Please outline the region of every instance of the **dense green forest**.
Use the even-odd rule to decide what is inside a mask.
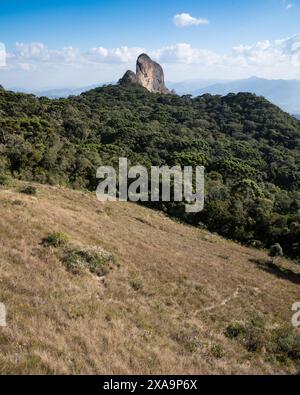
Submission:
[[[7,176],[40,182],[96,190],[96,168],[100,165],[117,164],[119,156],[129,157],[130,164],[157,165],[204,165],[206,170],[206,200],[204,212],[196,214],[186,214],[182,203],[159,204],[159,208],[171,215],[196,226],[203,227],[232,239],[258,247],[266,247],[280,242],[286,255],[300,259],[300,122],[264,99],[251,94],[230,94],[225,97],[206,95],[198,97],[153,94],[136,85],[115,85],[95,89],[75,97],[55,100],[10,92],[0,89],[0,182],[4,183]]]

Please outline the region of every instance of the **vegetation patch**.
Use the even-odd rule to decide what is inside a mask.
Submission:
[[[80,274],[82,271],[87,270],[91,273],[99,277],[102,277],[108,274],[110,270],[113,270],[114,265],[116,261],[115,257],[102,249],[98,247],[90,247],[84,248],[72,247],[66,249],[63,254],[62,261],[66,268],[71,272],[75,274]]]
[[[62,232],[55,232],[50,234],[42,240],[42,246],[58,248],[58,256],[60,260],[64,265],[66,269],[74,274],[79,274],[86,270],[99,277],[102,277],[108,274],[110,270],[113,270],[114,266],[119,266],[114,255],[107,252],[101,248],[96,246],[90,247],[85,247],[73,245],[70,244],[70,237],[66,234]]]
[[[231,339],[234,339],[239,337],[244,334],[245,330],[244,326],[242,324],[238,323],[231,323],[225,330],[225,336]]]
[[[130,284],[133,290],[137,292],[142,290],[143,289],[143,285],[142,281],[138,279],[135,279],[130,281]]]
[[[0,173],[0,186],[6,186],[10,185],[11,179],[10,177],[5,174]]]
[[[27,195],[33,196],[37,196],[37,188],[33,186],[30,186],[30,185],[20,189],[20,192]]]
[[[196,328],[185,331],[181,331],[180,333],[177,333],[172,336],[173,340],[177,342],[186,352],[191,353],[196,353],[199,349],[201,346],[200,335],[197,329]]]
[[[273,331],[272,334],[273,352],[277,358],[283,362],[286,362],[288,359],[296,361],[300,364],[300,336],[299,332],[294,334],[289,328],[280,328]]]
[[[65,246],[68,244],[70,239],[68,235],[62,232],[55,232],[50,234],[42,240],[42,244],[45,246],[51,246],[57,248]]]
[[[225,336],[231,339],[235,339],[246,348],[246,350],[252,353],[265,351],[268,357],[268,358],[275,359],[281,362],[285,363],[289,361],[293,361],[300,364],[300,334],[288,327],[284,327],[268,329],[262,319],[256,317],[245,324],[235,323],[231,323],[225,330]]]
[[[27,204],[23,201],[18,199],[13,201],[12,200],[12,205],[17,206],[24,206]]]
[[[224,357],[225,355],[225,353],[221,345],[217,344],[213,344],[211,348],[211,352],[213,356],[217,359],[220,359]]]

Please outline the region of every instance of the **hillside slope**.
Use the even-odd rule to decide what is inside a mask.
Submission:
[[[19,193],[22,184],[18,182],[9,188],[0,187],[0,301],[6,304],[8,315],[8,326],[0,329],[0,373],[110,374],[201,373],[296,373],[299,368],[299,334],[292,334],[291,317],[291,306],[299,297],[299,266],[283,259],[274,267],[268,262],[264,252],[244,247],[199,229],[175,222],[160,213],[129,203],[99,203],[93,194],[37,184],[38,192],[36,197]],[[51,233],[56,231],[68,233],[71,244],[83,247],[100,247],[116,256],[112,270],[102,278],[84,271],[75,274],[67,270],[59,256],[63,247],[56,248],[42,245],[41,240]],[[243,329],[243,336],[234,338],[237,321]]]

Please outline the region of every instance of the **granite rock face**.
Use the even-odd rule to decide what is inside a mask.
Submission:
[[[166,88],[164,78],[164,73],[162,67],[157,63],[151,60],[149,56],[145,54],[141,54],[137,59],[136,74],[138,83],[144,87],[151,92],[157,93],[170,93],[170,91]]]
[[[162,68],[159,64],[155,62],[146,54],[142,54],[137,58],[136,69],[136,74],[131,71],[127,71],[123,77],[120,81],[121,84],[132,83],[136,83],[142,86],[151,92],[155,93],[174,94],[175,92],[168,90],[165,85],[164,76],[164,72]]]

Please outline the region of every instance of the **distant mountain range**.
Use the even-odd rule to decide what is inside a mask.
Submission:
[[[35,94],[40,97],[43,96],[54,99],[59,98],[66,98],[70,96],[77,95],[79,95],[84,92],[95,88],[104,85],[102,82],[102,84],[98,83],[100,84],[95,84],[87,86],[82,87],[68,88],[63,88],[53,89],[38,91],[32,92]]]
[[[192,80],[188,80],[179,82],[167,82],[166,86],[167,85],[169,89],[174,89],[178,95],[192,94],[197,91],[206,87],[211,86],[216,84],[220,84],[224,83],[229,82],[228,80],[216,79],[190,79]]]
[[[184,90],[184,84],[181,84],[181,92],[186,94],[191,93],[194,97],[208,93],[215,95],[226,95],[229,93],[247,92],[254,93],[259,96],[263,96],[276,105],[280,107],[284,110],[292,114],[300,114],[300,80],[271,80],[254,77],[246,79],[233,81],[220,82],[200,87],[192,90],[190,84],[188,81]]]
[[[87,85],[89,86],[76,87],[56,88],[50,89],[52,88],[41,90],[33,90],[14,87],[6,88],[8,89],[15,92],[27,93],[28,94],[33,94],[39,97],[46,97],[51,99],[66,98],[70,96],[74,96],[79,95],[84,92],[99,87],[110,84],[110,83],[97,83],[99,84]],[[115,82],[111,82],[114,84],[115,84]]]
[[[167,82],[167,87],[176,91],[178,95],[190,94],[194,96],[199,96],[208,93],[214,95],[226,95],[230,93],[248,92],[253,93],[259,96],[263,96],[279,107],[300,119],[300,80],[271,80],[254,77],[234,81],[210,79],[212,80],[202,79],[197,79],[179,82]],[[49,98],[54,98],[67,97],[73,95],[78,95],[85,91],[105,85],[101,83],[83,87],[69,88],[52,89],[40,91],[34,91],[30,92],[26,89],[25,93],[33,93],[38,96],[45,96]],[[11,89],[15,91],[25,91],[18,89]],[[116,82],[110,82],[109,84]]]

